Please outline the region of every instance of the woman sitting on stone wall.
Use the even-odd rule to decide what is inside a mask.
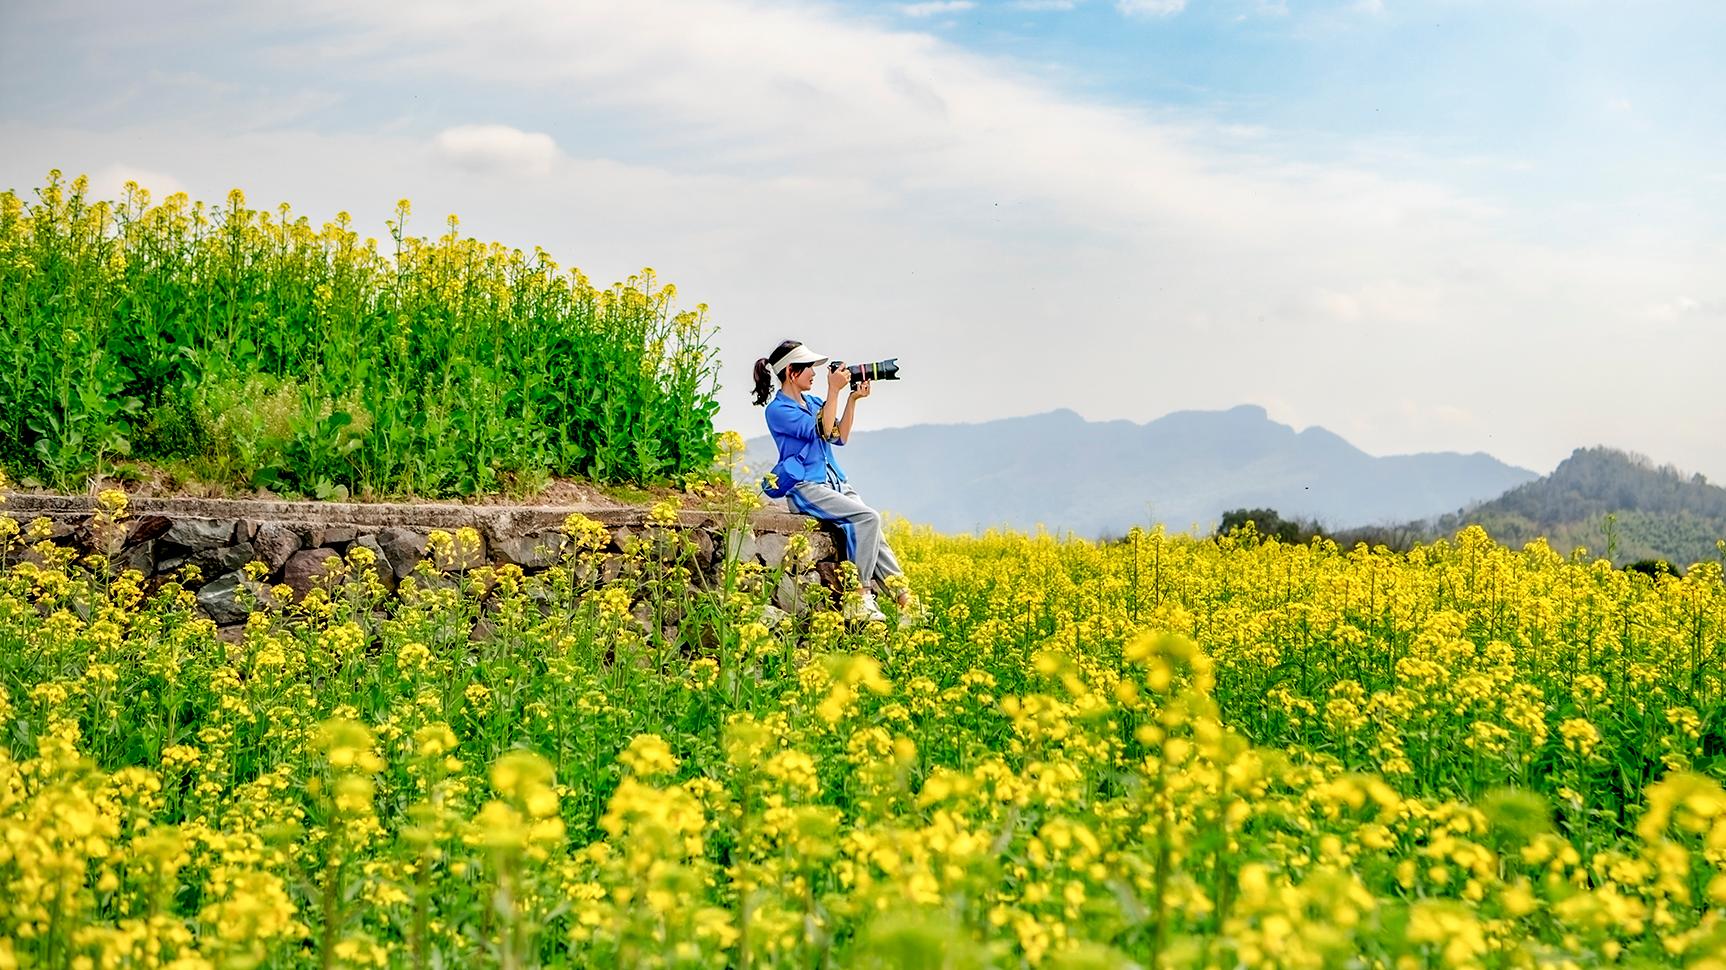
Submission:
[[[883,534],[881,514],[862,501],[834,458],[832,447],[849,441],[856,403],[870,394],[870,383],[864,380],[851,389],[842,416],[838,416],[837,397],[851,382],[844,369],[828,371],[826,399],[811,394],[820,366],[830,360],[794,340],[785,340],[768,356],[757,360],[754,370],[754,404],[766,406],[766,423],[777,448],[778,459],[763,490],[771,497],[786,497],[792,510],[839,524],[847,540],[847,557],[856,565],[863,592],[863,612],[869,619],[886,620],[873,595],[878,586],[890,586],[901,609],[910,606],[910,592],[901,582],[888,584],[887,579],[904,574]],[[778,378],[781,388],[770,400],[773,376]]]

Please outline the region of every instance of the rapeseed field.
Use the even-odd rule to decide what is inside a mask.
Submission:
[[[1509,550],[1475,529],[1410,553],[1138,532],[1115,544],[1009,534],[954,538],[900,526],[894,536],[918,600],[905,622],[849,624],[836,609],[788,618],[766,607],[779,576],[758,566],[730,567],[709,588],[692,590],[689,555],[671,531],[648,537],[609,584],[597,564],[605,528],[572,515],[570,557],[532,577],[512,567],[457,568],[474,535],[436,534],[426,561],[388,597],[365,548],[348,553],[332,583],[291,606],[265,587],[241,636],[224,638],[193,610],[192,575],[147,590],[140,577],[42,542],[43,524],[0,524],[0,967],[1449,967],[1726,966],[1726,791],[1721,790],[1726,589],[1713,562],[1658,581],[1535,545]],[[107,493],[96,526],[124,522],[125,497]]]

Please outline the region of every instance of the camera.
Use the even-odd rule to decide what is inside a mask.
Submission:
[[[829,363],[829,369],[836,372],[843,368],[849,372],[851,386],[854,387],[864,381],[887,380],[899,380],[897,358],[891,358],[879,362],[847,365],[843,361],[835,360]]]

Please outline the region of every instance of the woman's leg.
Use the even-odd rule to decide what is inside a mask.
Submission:
[[[795,486],[789,494],[791,507],[796,511],[825,520],[838,522],[847,538],[849,557],[856,565],[860,582],[867,588],[871,586],[883,564],[882,552],[885,548],[880,514],[864,503],[848,485],[841,483],[842,492],[823,483],[805,482]],[[888,561],[897,572],[898,563],[887,549]]]
[[[874,574],[864,577],[864,581],[871,584],[895,575],[903,575],[903,570],[883,534],[879,542],[876,568]],[[838,491],[847,496],[862,501],[849,483],[840,483]],[[900,596],[901,603],[905,597]]]

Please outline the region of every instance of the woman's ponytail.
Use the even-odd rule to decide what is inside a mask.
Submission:
[[[771,382],[771,373],[768,361],[766,357],[758,359],[754,366],[754,404],[758,406],[765,405],[772,391]]]

